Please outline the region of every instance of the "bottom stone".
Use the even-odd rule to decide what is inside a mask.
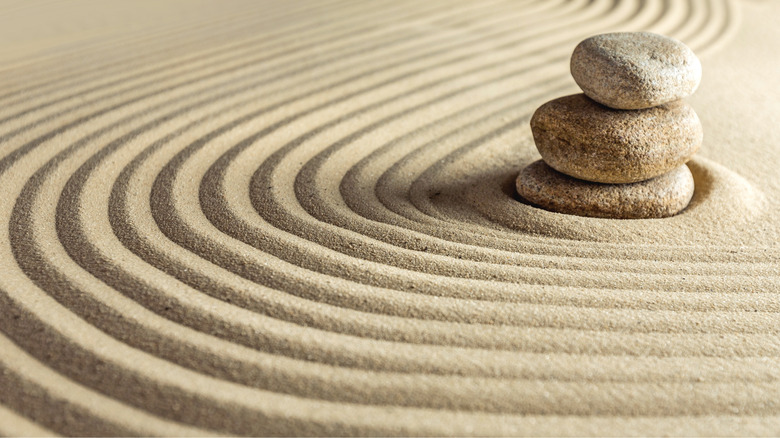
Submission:
[[[692,174],[686,165],[682,165],[667,173],[645,181],[623,184],[607,184],[584,181],[570,177],[555,170],[540,160],[529,165],[521,171],[516,180],[517,192],[526,200],[542,208],[556,212],[582,216],[627,219],[658,218],[673,216],[685,208],[691,200],[694,190],[694,182]]]

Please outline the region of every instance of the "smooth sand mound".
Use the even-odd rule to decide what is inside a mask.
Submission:
[[[77,0],[69,2],[5,2],[0,13],[0,434],[277,435],[493,435],[776,434],[780,429],[780,249],[779,131],[775,124],[780,105],[778,3],[723,1],[407,1],[354,2],[156,1],[112,2]],[[553,214],[518,201],[513,186],[518,170],[539,157],[532,143],[528,117],[546,100],[578,91],[568,72],[569,54],[580,40],[594,33],[645,29],[683,39],[703,58],[704,82],[691,102],[706,128],[703,149],[689,165],[698,187],[691,205],[677,217],[655,220],[608,220]]]

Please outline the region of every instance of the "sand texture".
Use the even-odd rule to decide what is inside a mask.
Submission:
[[[283,435],[715,435],[780,433],[780,200],[778,112],[780,108],[780,2],[705,0],[382,1],[10,1],[0,3],[0,434]],[[704,125],[704,143],[689,165],[697,186],[691,205],[676,217],[647,220],[612,220],[556,214],[519,202],[513,187],[518,171],[538,158],[528,120],[543,102],[579,91],[569,73],[569,55],[580,40],[600,32],[641,30],[670,35],[688,44],[702,58],[703,81],[690,102]]]

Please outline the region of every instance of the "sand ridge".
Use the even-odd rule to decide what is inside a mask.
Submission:
[[[751,112],[751,104],[770,109],[777,88],[761,73],[738,68],[763,58],[755,43],[772,32],[773,4],[686,1],[364,2],[235,2],[179,12],[181,4],[149,5],[148,22],[103,27],[117,12],[101,2],[25,7],[55,16],[59,8],[90,8],[98,24],[82,23],[83,33],[64,28],[62,38],[35,40],[34,32],[15,34],[0,80],[0,307],[0,433],[189,435],[218,433],[267,435],[774,434],[780,428],[777,356],[780,271],[777,183],[766,163],[775,159],[770,111]],[[597,32],[644,29],[680,38],[702,56],[705,80],[692,101],[706,128],[702,152],[689,165],[698,186],[691,205],[678,217],[660,220],[619,221],[556,215],[519,202],[511,186],[520,168],[537,159],[527,120],[542,102],[577,89],[567,70],[569,53],[580,39]],[[749,136],[738,137],[740,123],[751,128]],[[740,89],[727,87],[741,78],[750,82]]]

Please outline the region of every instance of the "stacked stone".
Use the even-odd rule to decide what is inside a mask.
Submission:
[[[672,216],[686,207],[693,196],[694,186],[692,174],[685,164],[700,147],[703,137],[703,129],[696,113],[683,99],[695,91],[701,79],[701,64],[693,52],[680,41],[652,33],[636,32],[597,35],[581,42],[575,49],[571,58],[571,74],[584,93],[555,99],[539,107],[531,119],[532,134],[542,160],[533,163],[521,171],[516,183],[518,193],[529,202],[556,212],[585,216],[615,218],[656,218]]]

